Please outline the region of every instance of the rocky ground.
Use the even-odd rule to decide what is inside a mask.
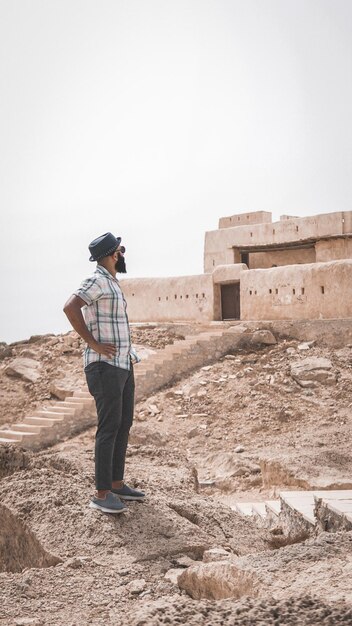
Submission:
[[[0,453],[3,532],[0,536],[0,556],[4,556],[0,576],[0,624],[66,625],[97,624],[158,626],[163,624],[218,625],[316,625],[352,624],[352,533],[325,533],[279,549],[272,533],[237,515],[226,505],[233,500],[259,500],[274,497],[281,487],[352,486],[350,445],[352,389],[352,348],[337,349],[285,340],[264,349],[240,351],[204,368],[137,405],[128,454],[126,476],[129,483],[147,490],[148,498],[144,503],[129,503],[129,513],[122,516],[103,515],[86,506],[94,488],[93,429],[36,454],[5,447]],[[3,348],[0,387],[3,423],[11,423],[31,407],[51,400],[59,387],[82,385],[80,346],[74,336],[70,334],[60,337],[45,337]],[[175,339],[175,334],[163,328],[135,329],[134,342],[156,350]],[[40,377],[30,383],[6,371],[17,357],[38,360]],[[4,543],[4,537],[11,540],[11,557]]]
[[[47,406],[58,399],[65,397],[65,390],[71,391],[77,388],[81,388],[85,382],[82,366],[82,357],[83,343],[74,331],[63,335],[32,336],[29,340],[17,342],[10,344],[0,343],[0,426],[4,428],[25,415],[33,409],[41,407],[43,403]],[[176,339],[182,339],[183,335],[177,330],[147,325],[143,327],[132,327],[132,337],[134,344],[142,347],[142,356],[145,348],[155,350],[161,349]]]

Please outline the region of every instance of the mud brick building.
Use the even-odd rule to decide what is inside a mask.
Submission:
[[[204,250],[204,274],[191,276],[159,278],[127,279],[122,281],[122,286],[128,301],[130,321],[171,321],[186,320],[211,321],[233,319],[254,320],[317,319],[352,318],[352,211],[331,213],[302,218],[284,215],[278,222],[272,222],[271,212],[258,211],[220,218],[218,230],[206,232]]]

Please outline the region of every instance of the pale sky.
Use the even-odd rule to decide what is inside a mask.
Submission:
[[[68,296],[95,267],[88,260],[88,242],[108,230],[122,237],[129,276],[160,276],[202,273],[204,233],[217,227],[219,217],[249,210],[272,210],[274,219],[285,213],[303,216],[318,213],[352,209],[352,0],[0,0],[0,129],[1,285],[0,340],[8,342],[47,332],[66,332],[70,327],[61,309]]]

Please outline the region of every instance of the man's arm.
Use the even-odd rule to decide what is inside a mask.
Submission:
[[[89,345],[91,349],[98,353],[111,358],[115,356],[116,352],[116,345],[109,343],[98,343],[88,329],[85,322],[81,308],[87,304],[83,299],[76,295],[72,295],[65,304],[63,310],[75,331],[79,334],[82,339]]]

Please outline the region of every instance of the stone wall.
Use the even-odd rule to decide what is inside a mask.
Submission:
[[[345,259],[352,258],[352,239],[338,238],[340,239],[336,239],[322,240],[317,242],[315,247],[316,251],[316,262],[324,262],[332,260]]]
[[[249,256],[249,269],[268,268],[275,266],[314,263],[316,260],[316,254],[314,246],[310,248],[292,249],[289,248],[285,250],[270,250],[266,252],[250,253]]]
[[[352,318],[352,260],[344,260],[303,265],[295,265],[266,269],[249,270],[241,273],[241,319],[246,320],[313,319]]]
[[[219,219],[219,229],[232,227],[236,226],[252,224],[271,223],[272,221],[272,216],[271,212],[261,211],[257,211],[255,212],[243,213],[230,216],[231,217],[223,217]]]
[[[211,274],[201,275],[159,278],[120,279],[121,287],[127,301],[129,318],[131,322],[173,321],[194,319],[196,321],[204,321],[213,320],[214,312],[213,280]]]

